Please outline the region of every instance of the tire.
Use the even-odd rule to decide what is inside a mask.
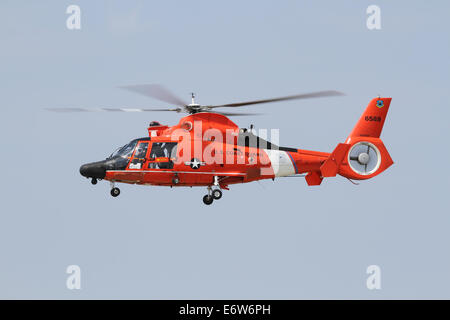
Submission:
[[[111,192],[111,196],[115,197],[119,196],[120,192],[120,189],[116,187],[114,188],[112,188],[110,194]]]
[[[222,191],[220,189],[216,189],[212,191],[212,196],[215,200],[219,200],[222,196]]]
[[[91,183],[94,185],[96,185],[98,181],[97,180],[96,178],[92,178]]]
[[[211,205],[212,204],[214,199],[213,197],[209,195],[205,195],[203,198],[203,200],[204,204],[209,205]]]

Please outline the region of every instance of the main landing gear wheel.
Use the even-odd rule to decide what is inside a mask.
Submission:
[[[203,200],[204,204],[209,205],[211,205],[212,204],[214,199],[213,196],[209,195],[205,195],[203,198]]]
[[[212,191],[212,196],[214,199],[215,200],[219,200],[222,196],[222,191],[220,189],[216,189]]]
[[[94,185],[96,185],[98,181],[97,180],[96,178],[92,178],[91,183]]]
[[[111,192],[111,196],[115,197],[119,196],[120,192],[120,189],[116,187],[114,187],[113,189],[112,187],[110,194]]]

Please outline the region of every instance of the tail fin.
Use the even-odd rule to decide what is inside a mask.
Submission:
[[[379,138],[381,134],[382,130],[392,98],[373,98],[370,102],[359,120],[355,126],[347,139],[347,143],[353,137],[366,137]]]
[[[320,168],[320,177],[331,177],[337,174],[349,178],[358,180],[371,178],[379,174],[388,168],[393,162],[389,154],[380,137],[381,133],[392,98],[376,98],[371,101],[348,137],[344,144],[339,144],[336,148],[324,162]]]

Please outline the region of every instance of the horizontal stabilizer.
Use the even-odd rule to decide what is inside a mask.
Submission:
[[[339,143],[332,153],[330,155],[328,159],[324,162],[320,168],[322,178],[323,177],[332,177],[336,176],[339,170],[339,166],[343,161],[350,147],[350,144]]]

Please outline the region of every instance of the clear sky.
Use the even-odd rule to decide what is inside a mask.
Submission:
[[[2,166],[0,229],[0,298],[50,298],[67,299],[90,298],[189,299],[263,299],[335,298],[339,299],[450,298],[450,271],[449,152],[450,4],[446,1],[262,1],[2,1],[0,5],[0,126]],[[340,90],[347,96],[247,107],[246,112],[265,112],[264,116],[233,118],[241,127],[280,128],[280,145],[330,152],[339,142],[343,142],[371,98],[380,95],[393,97],[382,137],[395,163],[384,174],[355,186],[342,177],[326,179],[320,187],[308,187],[303,178],[289,178],[234,186],[210,207],[202,204],[203,188],[166,188],[120,185],[122,194],[112,199],[106,181],[94,186],[78,172],[80,164],[102,159],[133,138],[147,135],[147,124],[153,119],[173,126],[180,117],[174,113],[96,113],[60,114],[44,111],[45,107],[169,107],[164,103],[118,89],[119,85],[160,82],[188,101],[190,92],[196,91],[199,103],[215,104],[322,90]],[[66,29],[66,8],[73,3],[81,7],[81,30]],[[75,264],[81,267],[81,290],[66,289],[66,267]],[[366,289],[366,267],[377,264],[381,269],[381,290]],[[366,8],[373,3],[381,8],[381,30],[368,30]]]

